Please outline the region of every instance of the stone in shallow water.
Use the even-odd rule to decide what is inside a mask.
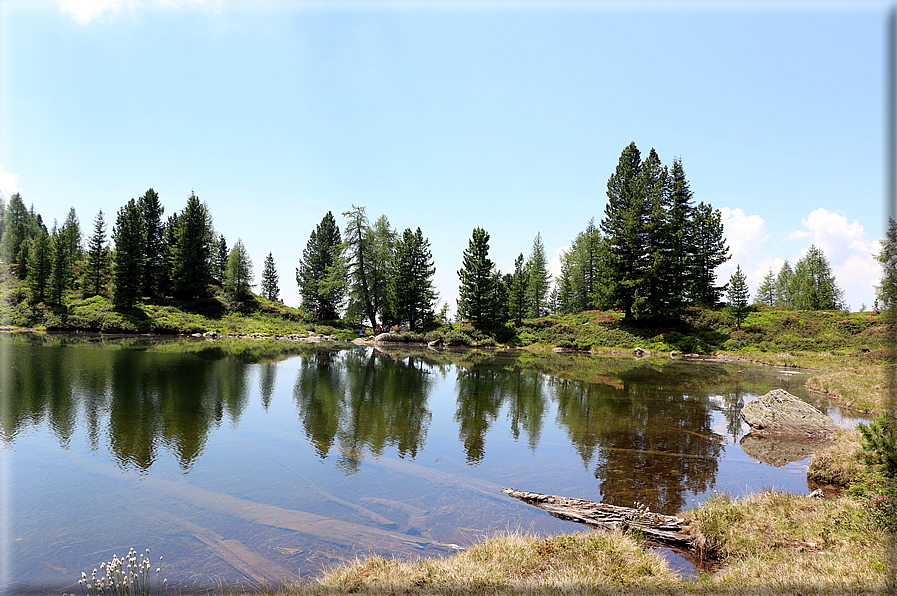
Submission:
[[[751,428],[752,432],[768,435],[817,438],[831,437],[842,428],[829,417],[805,402],[781,389],[775,389],[742,407],[741,417]]]
[[[814,438],[787,436],[770,436],[752,432],[742,437],[739,444],[744,452],[753,459],[774,467],[781,467],[792,462],[801,461],[811,456],[814,452],[831,446],[832,442],[826,438]]]

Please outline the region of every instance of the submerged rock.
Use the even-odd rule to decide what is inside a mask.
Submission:
[[[767,435],[814,438],[830,437],[842,429],[831,418],[798,398],[781,389],[775,389],[742,407],[741,417],[751,428],[752,432]]]

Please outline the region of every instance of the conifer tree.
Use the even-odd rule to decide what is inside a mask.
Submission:
[[[792,286],[794,290],[793,307],[800,310],[837,310],[843,308],[843,293],[836,282],[829,263],[821,248],[811,245],[804,257],[796,263],[792,280]]]
[[[62,229],[65,233],[68,244],[68,253],[72,262],[83,260],[83,245],[82,247],[83,236],[78,218],[74,207],[71,207],[63,224]]]
[[[395,250],[393,274],[389,277],[390,289],[394,311],[399,320],[408,322],[411,330],[417,330],[433,319],[433,306],[437,296],[433,288],[432,279],[435,272],[429,242],[418,227],[415,233],[407,228],[396,244]]]
[[[156,192],[151,188],[137,200],[142,217],[144,242],[142,250],[144,263],[143,282],[142,293],[146,296],[158,296],[164,286],[165,266],[165,231],[162,219],[164,209]]]
[[[524,254],[520,253],[515,261],[514,272],[510,274],[510,278],[506,283],[508,290],[508,318],[520,324],[523,318],[527,317],[527,301],[528,273],[525,266]]]
[[[177,218],[177,227],[173,232],[173,244],[169,254],[172,261],[170,265],[174,296],[183,299],[197,298],[204,294],[212,280],[212,259],[215,236],[210,212],[207,207],[192,191],[186,205]]]
[[[34,240],[29,253],[28,278],[28,285],[30,293],[30,298],[33,303],[45,302],[48,293],[51,268],[51,259],[50,240],[48,234],[42,230]]]
[[[371,243],[371,231],[364,207],[352,205],[352,210],[342,213],[347,219],[344,238],[344,253],[350,276],[349,287],[350,304],[349,309],[350,314],[363,313],[373,328],[377,326],[377,312],[374,305],[373,287],[371,273],[373,259]]]
[[[381,322],[390,320],[395,317],[390,296],[390,278],[393,267],[394,256],[398,240],[398,236],[385,215],[381,215],[369,229],[367,233],[367,244],[369,253],[368,266],[368,276],[369,288],[373,310],[375,314]]]
[[[468,248],[463,252],[462,268],[458,272],[460,282],[458,304],[458,316],[464,319],[468,319],[475,327],[485,327],[496,323],[493,319],[499,306],[496,302],[496,276],[494,270],[494,264],[488,257],[490,235],[481,228],[474,228]]]
[[[668,205],[670,196],[667,190],[668,170],[661,163],[653,147],[641,165],[639,187],[644,195],[646,215],[644,223],[644,269],[643,273],[644,277],[636,294],[634,308],[641,317],[655,317],[669,313],[672,301],[669,284],[672,246],[670,230]]]
[[[788,260],[785,260],[776,278],[775,287],[775,306],[780,307],[787,307],[792,308],[794,305],[794,295],[792,279],[793,272]]]
[[[266,257],[261,279],[261,285],[262,295],[267,299],[275,302],[279,301],[279,295],[278,276],[272,254],[269,251],[269,255]]]
[[[216,246],[213,247],[214,263],[213,271],[212,275],[214,280],[218,283],[222,283],[227,264],[228,259],[230,252],[228,248],[225,236],[223,234],[218,237]]]
[[[551,276],[548,270],[548,263],[540,232],[536,234],[529,258],[526,265],[527,275],[527,312],[530,317],[540,317],[547,313],[546,304],[551,283]]]
[[[716,276],[715,269],[730,258],[729,249],[726,245],[720,211],[712,208],[709,204],[701,203],[695,208],[692,224],[690,229],[694,251],[692,259],[691,276],[691,290],[693,301],[696,305],[714,308],[718,303],[727,286],[716,286]]]
[[[101,209],[95,219],[93,233],[88,241],[87,261],[84,267],[81,287],[84,298],[102,294],[108,279],[109,271],[109,250],[105,240],[107,231],[103,213]]]
[[[252,264],[247,251],[239,237],[230,252],[223,278],[223,286],[225,290],[235,301],[242,301],[249,297],[253,279]]]
[[[50,240],[50,269],[48,302],[58,305],[62,305],[68,290],[71,284],[70,280],[72,269],[69,238],[64,229],[58,229],[54,228]]]
[[[882,309],[889,312],[893,317],[897,302],[897,223],[894,218],[889,217],[886,234],[881,244],[881,250],[875,257],[882,267],[883,273],[880,283],[876,287],[876,297]]]
[[[745,275],[741,272],[740,265],[738,265],[735,272],[731,277],[728,284],[728,301],[731,312],[736,321],[736,326],[739,330],[742,323],[745,319],[750,309],[748,302],[749,300],[749,293]]]
[[[772,306],[776,305],[776,280],[771,267],[761,283],[757,291],[756,298],[757,302]]]
[[[328,212],[310,235],[299,266],[296,270],[296,278],[302,298],[301,308],[319,319],[336,319],[345,299],[345,280],[341,257],[342,242],[339,229],[331,212]]]
[[[119,210],[112,235],[115,243],[113,278],[114,287],[112,300],[115,306],[121,308],[129,308],[134,306],[141,293],[143,268],[144,263],[143,252],[144,238],[141,212],[136,200],[132,199]]]
[[[694,211],[692,204],[693,196],[684,172],[681,158],[675,158],[670,169],[668,186],[669,198],[668,228],[667,235],[668,246],[666,275],[662,283],[666,287],[670,301],[667,307],[670,313],[677,313],[684,307],[688,294],[689,266],[694,257],[690,233],[690,227]]]
[[[606,297],[610,307],[623,309],[627,318],[631,318],[637,294],[641,291],[645,273],[644,252],[646,205],[640,184],[641,158],[636,145],[632,143],[623,150],[614,173],[608,180],[607,189],[608,202],[600,226],[610,246],[604,275],[606,286]]]
[[[4,214],[4,232],[1,249],[3,261],[8,264],[18,263],[17,276],[21,279],[25,279],[27,274],[27,261],[19,259],[26,257],[33,237],[37,235],[39,228],[33,216],[25,206],[20,193],[15,193],[11,197]]]

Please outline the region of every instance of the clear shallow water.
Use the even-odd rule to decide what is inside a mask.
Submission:
[[[778,386],[805,399],[804,376],[740,364],[606,358],[554,354],[348,350],[337,352],[307,348],[301,355],[267,360],[256,352],[230,355],[214,344],[156,343],[141,339],[111,341],[0,335],[3,449],[2,589],[7,592],[74,589],[80,575],[132,547],[164,556],[164,574],[173,585],[189,588],[246,583],[264,576],[274,581],[314,575],[326,566],[369,553],[440,557],[487,534],[518,528],[545,534],[583,530],[505,496],[498,489],[505,486],[631,506],[638,501],[659,512],[673,513],[701,502],[717,490],[738,495],[770,486],[806,493],[805,460],[775,467],[756,461],[738,446],[745,431],[738,414],[743,403]]]

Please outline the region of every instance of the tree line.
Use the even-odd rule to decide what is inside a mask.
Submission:
[[[490,234],[480,227],[474,228],[459,271],[457,318],[488,329],[553,313],[573,313],[593,309],[622,311],[631,319],[676,318],[687,306],[719,307],[725,293],[740,325],[750,297],[740,265],[728,284],[718,285],[715,269],[730,258],[719,210],[694,198],[680,158],[665,167],[654,149],[643,159],[634,142],[624,148],[607,185],[604,218],[596,225],[593,218],[561,256],[560,276],[552,280],[542,238],[538,232],[526,259],[521,251],[511,271],[503,274],[489,257]],[[86,245],[74,207],[61,225],[48,230],[40,215],[27,208],[17,192],[6,205],[0,195],[0,256],[14,275],[27,282],[30,301],[62,304],[67,293],[109,296],[117,307],[131,308],[141,298],[169,297],[188,301],[206,296],[216,284],[237,303],[251,298],[254,278],[248,251],[239,238],[230,249],[224,236],[216,233],[208,206],[191,192],[184,208],[166,219],[157,193],[152,189],[118,209],[109,242],[104,213],[98,212]],[[429,241],[419,228],[397,232],[384,214],[371,223],[364,207],[354,206],[342,214],[345,221],[343,232],[330,211],[311,232],[295,274],[301,297],[300,309],[319,319],[345,319],[374,326],[404,323],[414,331],[446,315],[434,313],[437,297],[433,284],[435,269]],[[843,295],[820,248],[813,246],[792,270],[787,260],[776,277],[771,270],[757,291],[757,302],[799,309],[834,309],[843,307]],[[272,253],[267,254],[259,288],[267,300],[279,301],[279,282]]]

